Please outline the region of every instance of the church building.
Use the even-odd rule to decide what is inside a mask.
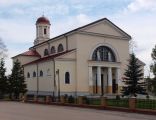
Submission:
[[[65,95],[65,94],[74,96],[85,95],[113,95],[120,94],[120,91],[123,85],[122,80],[124,72],[127,67],[129,56],[129,41],[131,40],[131,36],[129,35],[109,20],[106,18],[101,19],[63,34],[53,38],[50,38],[50,29],[51,23],[46,17],[42,16],[36,20],[36,38],[34,41],[34,45],[27,51],[18,55],[13,57],[13,61],[18,59],[21,63],[24,69],[25,80],[27,85],[28,92],[26,93],[29,95],[51,95],[56,96]]]

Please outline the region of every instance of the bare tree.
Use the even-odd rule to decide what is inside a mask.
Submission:
[[[133,53],[137,47],[137,45],[135,41],[134,40],[130,40],[129,43],[129,49],[130,53]]]
[[[0,59],[3,58],[7,57],[7,48],[5,44],[4,43],[0,37]]]

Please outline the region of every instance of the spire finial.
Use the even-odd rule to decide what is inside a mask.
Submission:
[[[43,18],[44,16],[44,10],[42,16]]]

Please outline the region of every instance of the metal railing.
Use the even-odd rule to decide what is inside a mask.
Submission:
[[[84,100],[85,104],[94,105],[101,105],[101,99],[99,98],[85,98]]]
[[[120,107],[124,107],[128,108],[129,107],[129,103],[128,99],[107,99],[107,106]]]
[[[27,95],[27,101],[34,101],[34,95]]]
[[[143,109],[152,109],[156,110],[156,100],[148,99],[137,99],[136,102],[136,108]]]
[[[141,109],[156,110],[156,98],[155,100],[153,99],[134,99],[134,102],[131,103],[131,98],[122,98],[118,99],[112,98],[105,98],[105,102],[107,107],[119,107],[132,109],[131,107],[132,103],[134,105],[133,109]],[[82,104],[89,105],[102,106],[103,101],[102,98],[98,97],[85,97],[85,95],[81,101],[82,101],[81,105]],[[69,96],[64,98],[64,102],[63,103],[68,104],[80,104],[79,102],[80,102],[78,98],[76,98]],[[59,99],[51,97],[49,99],[49,103],[62,103]],[[46,102],[46,97],[44,96],[38,96],[37,99],[38,102]],[[35,100],[33,95],[28,95],[27,97],[27,101],[31,101]]]

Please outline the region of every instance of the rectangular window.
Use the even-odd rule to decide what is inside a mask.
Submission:
[[[47,34],[46,28],[44,28],[44,34]]]
[[[70,84],[70,76],[69,72],[66,72],[65,75],[65,84]]]

